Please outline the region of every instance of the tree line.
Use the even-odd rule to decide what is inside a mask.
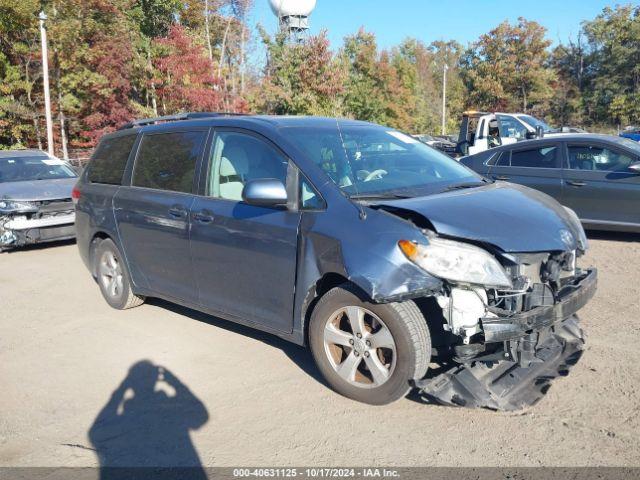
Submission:
[[[584,22],[576,38],[553,46],[543,25],[521,18],[514,24],[505,21],[466,47],[455,41],[435,41],[428,44],[410,37],[391,49],[379,49],[374,34],[362,29],[345,38],[341,46],[330,45],[325,31],[294,44],[281,35],[270,36],[262,27],[251,25],[252,0],[25,0],[0,0],[0,148],[43,147],[46,142],[38,13],[42,8],[48,16],[49,62],[56,153],[64,157],[72,149],[93,147],[101,135],[132,119],[189,111],[220,111],[341,116],[377,122],[412,133],[439,133],[441,118],[442,75],[447,65],[447,131],[454,134],[464,109],[523,112],[543,117],[557,126],[572,125],[601,131],[640,121],[640,6],[625,5],[605,8],[596,18]],[[249,60],[259,44],[264,46],[267,58],[257,66]]]

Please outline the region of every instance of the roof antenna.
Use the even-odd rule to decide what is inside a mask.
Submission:
[[[345,158],[350,165],[349,158],[340,126],[338,118],[335,118],[336,124],[340,139],[341,143],[345,156]],[[362,204],[348,197],[349,199],[359,212],[359,218],[364,221],[367,217],[367,214]],[[356,194],[358,193],[356,188]]]

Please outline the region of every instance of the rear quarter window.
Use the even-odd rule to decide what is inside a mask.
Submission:
[[[504,156],[502,151],[493,152],[489,151],[489,153],[484,156],[482,163],[487,166],[501,165],[501,158]],[[508,157],[509,152],[506,152],[506,156]]]
[[[102,140],[95,151],[88,168],[88,180],[92,183],[97,183],[117,185],[121,184],[124,171],[131,151],[137,135],[133,134]]]

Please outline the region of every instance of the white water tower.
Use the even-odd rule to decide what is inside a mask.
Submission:
[[[285,33],[288,37],[296,41],[300,41],[309,28],[309,18],[316,5],[316,0],[269,0],[271,9],[278,18],[280,31]]]

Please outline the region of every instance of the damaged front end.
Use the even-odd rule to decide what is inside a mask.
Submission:
[[[74,226],[75,218],[74,206],[71,198],[54,200],[30,201],[16,201],[9,199],[0,199],[0,251],[6,250],[30,244],[75,238],[75,230]]]
[[[419,381],[415,384],[427,398],[443,404],[470,407],[484,407],[499,410],[516,410],[534,404],[543,396],[553,378],[566,375],[581,355],[584,339],[576,314],[595,294],[597,283],[597,273],[595,269],[582,270],[576,266],[576,259],[584,250],[574,249],[561,252],[533,253],[492,253],[507,279],[502,278],[498,275],[489,276],[495,285],[490,286],[456,280],[443,282],[443,287],[434,297],[442,317],[442,332],[440,344],[436,346],[437,358],[445,366],[436,376]],[[436,268],[417,256],[413,260],[429,269]],[[497,269],[494,265],[486,262],[484,270]]]

